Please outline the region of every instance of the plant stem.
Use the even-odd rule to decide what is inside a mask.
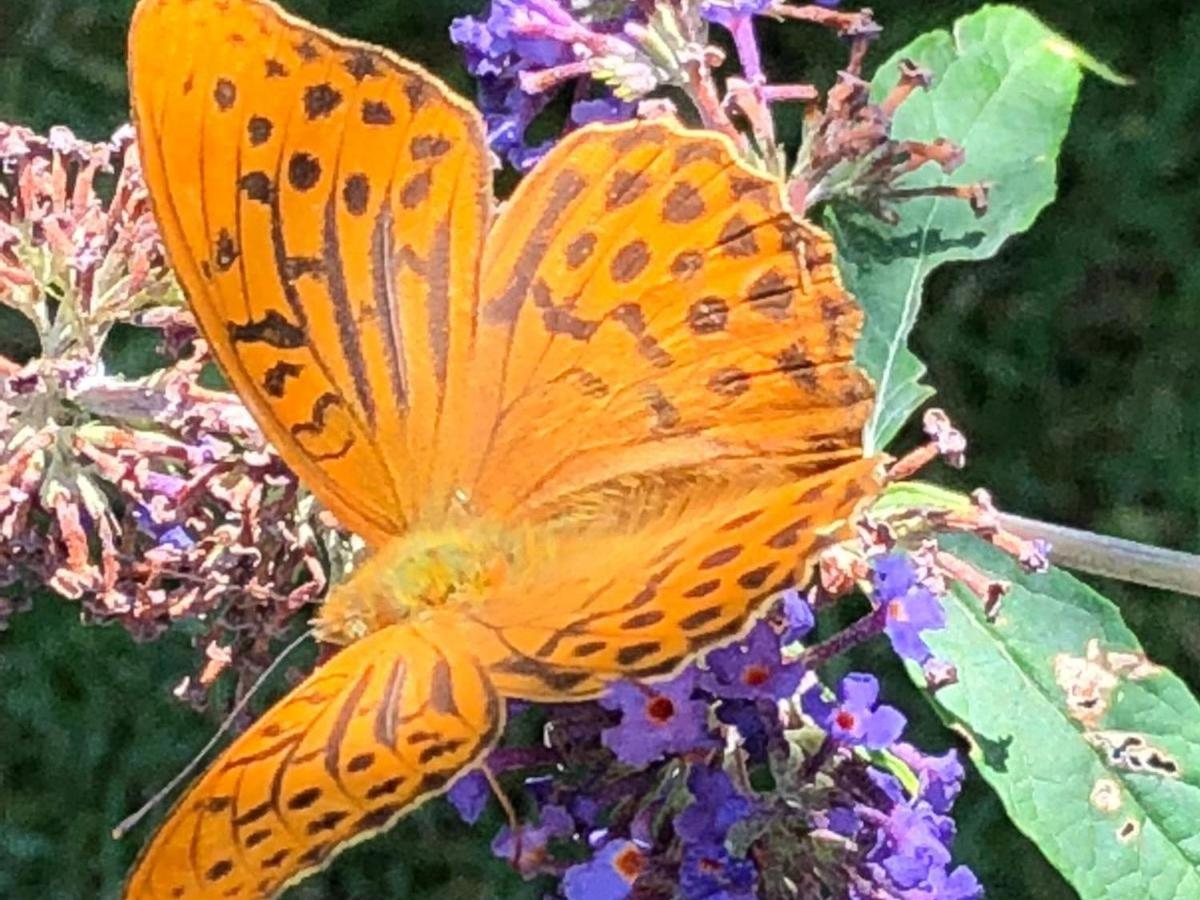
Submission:
[[[1001,527],[1027,540],[1040,539],[1048,541],[1052,547],[1051,559],[1055,564],[1087,573],[1200,597],[1200,555],[1162,548],[1003,513],[998,516]]]

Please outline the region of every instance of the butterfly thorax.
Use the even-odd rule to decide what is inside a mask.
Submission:
[[[461,528],[412,532],[389,542],[363,564],[347,581],[333,589],[313,622],[315,635],[321,642],[348,644],[376,631],[429,610],[451,605],[476,602],[503,584],[524,556],[522,540],[511,532],[479,525]]]

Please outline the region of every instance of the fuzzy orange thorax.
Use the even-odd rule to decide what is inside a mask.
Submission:
[[[347,644],[426,610],[477,600],[502,586],[514,568],[522,564],[527,554],[526,542],[516,535],[482,525],[459,528],[416,531],[387,543],[360,566],[347,581],[332,590],[313,623],[315,637],[324,643]]]

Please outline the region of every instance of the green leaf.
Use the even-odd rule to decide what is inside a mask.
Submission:
[[[924,283],[931,270],[948,261],[984,259],[993,255],[1007,238],[1025,230],[1055,195],[1057,158],[1077,94],[1083,68],[1099,65],[1024,10],[1012,6],[990,6],[957,21],[953,32],[935,31],[918,38],[881,66],[872,84],[872,98],[880,101],[897,82],[900,59],[910,59],[934,73],[932,89],[915,92],[896,112],[893,133],[897,139],[930,141],[944,137],[964,147],[965,163],[949,177],[931,163],[904,181],[905,186],[990,183],[989,210],[977,219],[965,201],[954,198],[919,198],[899,204],[900,224],[889,226],[860,211],[839,210],[837,220],[830,223],[841,247],[847,284],[865,306],[867,319],[857,358],[877,384],[877,405],[864,433],[868,452],[886,446],[910,416],[934,391],[921,381],[926,369],[906,346],[917,317]]]
[[[987,622],[978,600],[959,584],[947,600],[947,629],[925,635],[937,656],[955,663],[959,681],[931,698],[940,716],[969,739],[971,759],[1001,799],[1009,816],[1084,898],[1144,900],[1200,897],[1200,705],[1178,677],[1148,661],[1112,603],[1061,570],[1042,575],[1025,575],[1011,558],[976,539],[959,536],[943,539],[943,546],[990,576],[1013,583],[995,623]]]

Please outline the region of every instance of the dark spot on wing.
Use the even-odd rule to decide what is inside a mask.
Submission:
[[[679,411],[667,398],[659,387],[652,385],[647,385],[643,390],[643,395],[654,414],[656,420],[655,425],[658,430],[670,430],[678,425],[681,417]]]
[[[684,596],[693,599],[700,598],[708,595],[718,589],[721,583],[720,579],[714,578],[705,581],[693,586],[683,593]]]
[[[384,126],[394,124],[395,116],[387,102],[380,101],[364,100],[362,107],[362,120],[364,124]]]
[[[306,827],[306,833],[311,836],[326,831],[334,830],[339,824],[349,816],[349,812],[342,810],[331,810],[326,812],[314,820],[308,823]]]
[[[778,563],[771,563],[748,571],[739,576],[738,581],[739,586],[749,590],[754,590],[760,588],[764,584],[771,574],[777,567]]]
[[[439,135],[422,135],[412,139],[410,143],[410,153],[412,160],[417,161],[440,157],[450,150],[452,143],[447,139]]]
[[[688,325],[695,334],[710,334],[722,331],[726,328],[729,312],[728,304],[720,297],[713,296],[704,298],[693,303],[688,312]]]
[[[754,227],[747,222],[740,213],[734,215],[724,226],[718,238],[718,242],[726,255],[737,258],[742,258],[755,255],[759,249],[754,233]]]
[[[328,117],[340,104],[342,100],[342,93],[326,82],[306,87],[304,94],[303,102],[306,118],[311,120]]]
[[[568,267],[572,269],[577,269],[581,266],[591,257],[597,242],[597,236],[591,231],[578,234],[566,247],[566,259]]]
[[[365,78],[379,74],[374,61],[370,54],[364,51],[356,51],[344,59],[343,64],[344,69],[357,82],[362,82]]]
[[[650,261],[650,254],[648,246],[644,240],[635,239],[622,247],[613,259],[610,268],[610,272],[613,280],[619,283],[627,283],[634,280],[643,271]]]
[[[715,552],[707,556],[699,563],[698,568],[702,570],[712,568],[720,567],[725,565],[734,559],[742,552],[743,548],[741,545],[732,545],[721,550]]]
[[[661,651],[662,647],[659,642],[644,642],[622,647],[617,654],[617,662],[623,666],[631,666],[644,659]]]
[[[266,372],[263,379],[263,387],[268,395],[277,399],[282,397],[286,391],[286,379],[296,377],[303,371],[304,366],[281,360],[275,363]]]
[[[403,206],[408,209],[412,209],[423,203],[428,197],[431,188],[432,172],[427,170],[412,177],[406,184],[401,193],[400,199]]]
[[[230,339],[235,342],[261,342],[280,349],[291,349],[304,346],[307,340],[303,329],[292,323],[277,311],[271,310],[261,319],[242,323],[230,322],[228,326]]]
[[[215,248],[214,261],[219,271],[228,271],[238,258],[238,249],[236,244],[227,229],[222,228],[219,232]]]
[[[395,776],[379,783],[372,785],[368,790],[366,795],[368,799],[376,799],[379,797],[394,793],[403,785],[406,779],[402,776]]]
[[[700,192],[690,183],[681,181],[674,185],[664,200],[662,214],[666,221],[677,224],[684,224],[692,222],[703,215],[706,208]]]
[[[369,204],[370,190],[370,183],[368,177],[362,173],[356,173],[347,177],[343,187],[343,200],[347,211],[356,216],[363,215],[367,210]]]
[[[744,371],[735,367],[725,367],[713,373],[708,382],[708,388],[719,395],[727,397],[738,397],[750,389],[750,376]]]
[[[786,320],[796,292],[796,285],[776,270],[772,269],[761,276],[750,286],[746,299],[755,311],[776,321]]]
[[[273,185],[268,175],[261,171],[253,171],[244,174],[239,181],[239,185],[246,194],[247,198],[255,202],[269,205],[273,198]]]
[[[685,279],[692,277],[700,271],[703,266],[703,254],[697,251],[683,251],[676,256],[671,265],[671,272],[676,278]]]
[[[248,121],[247,126],[247,133],[251,146],[260,146],[269,140],[273,131],[273,124],[271,120],[263,116],[255,116],[251,117]]]
[[[375,762],[375,755],[372,753],[363,753],[354,756],[347,762],[347,771],[352,772],[360,772],[370,767]]]
[[[321,167],[318,159],[310,154],[303,152],[292,153],[288,166],[288,176],[289,182],[296,190],[305,191],[312,189],[319,182],[321,175]]]
[[[717,606],[700,609],[680,620],[679,625],[686,630],[693,630],[703,626],[722,616],[722,609]]]
[[[231,80],[224,78],[220,78],[216,83],[214,90],[214,98],[217,105],[222,111],[230,109],[236,101],[237,91],[235,84]]]
[[[299,810],[307,808],[314,804],[320,798],[322,791],[317,787],[313,786],[302,790],[297,793],[290,798],[287,803],[288,808],[294,810]]]
[[[605,204],[606,211],[612,211],[633,202],[649,188],[651,181],[642,173],[621,169],[614,173],[607,190]]]

